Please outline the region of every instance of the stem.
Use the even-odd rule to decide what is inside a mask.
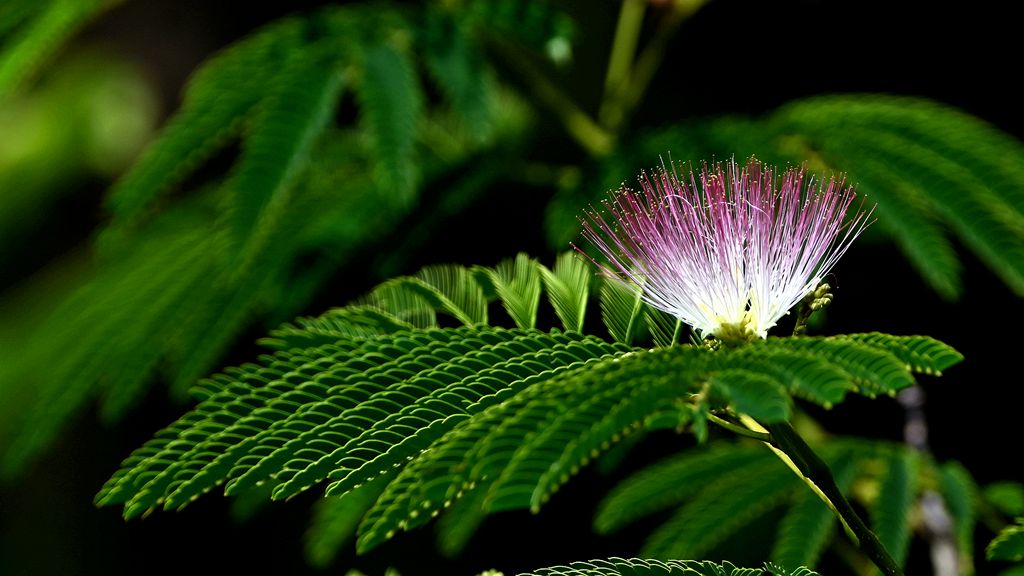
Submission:
[[[557,114],[570,135],[582,147],[593,156],[602,156],[610,152],[614,145],[614,137],[587,114],[566,94],[560,89],[525,55],[516,51],[513,46],[497,37],[490,37],[490,43],[509,65],[517,71],[542,102]]]
[[[833,504],[839,516],[850,528],[856,536],[858,548],[887,576],[903,576],[902,570],[889,554],[877,537],[865,524],[839,489],[828,467],[803,440],[788,422],[767,425],[773,444],[790,458],[804,477],[814,482]]]
[[[926,537],[929,542],[933,571],[936,576],[956,576],[959,571],[960,558],[954,531],[954,522],[940,494],[933,489],[925,489],[919,501]],[[928,443],[928,429],[924,410],[925,398],[924,390],[918,385],[900,391],[897,399],[906,412],[904,431],[904,441],[921,453],[932,456]]]
[[[676,0],[670,13],[660,25],[637,59],[633,74],[628,85],[622,94],[622,117],[626,116],[642,98],[654,77],[664,58],[665,48],[679,26],[701,8],[709,0]]]
[[[738,435],[750,438],[764,442],[770,442],[771,438],[770,434],[749,429],[709,413],[707,417],[709,421],[725,429],[733,432]]]
[[[787,453],[780,449],[769,433],[770,440],[764,444],[780,458],[819,498],[833,513],[839,519],[848,538],[859,547],[860,543],[859,539],[835,505],[814,481],[804,474],[801,469]],[[753,430],[767,432],[767,430],[751,417],[744,415],[740,416],[745,425]]]
[[[600,108],[599,117],[604,125],[612,127],[617,126],[623,114],[621,103],[624,94],[631,79],[631,71],[646,7],[646,0],[623,0],[617,23],[606,74],[603,98]]]
[[[798,311],[793,331],[793,336],[801,336],[806,332],[807,322],[813,313],[826,307],[831,303],[833,297],[830,291],[830,286],[823,282],[813,291],[803,298]]]
[[[624,0],[617,27],[606,77],[604,96],[601,104],[599,118],[608,129],[615,131],[623,124],[647,91],[664,58],[666,46],[680,25],[709,0],[674,0],[668,13],[660,21],[651,39],[636,58],[637,39],[642,26],[644,2],[639,0]]]

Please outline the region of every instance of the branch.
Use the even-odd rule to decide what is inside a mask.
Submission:
[[[959,556],[955,538],[953,520],[940,494],[932,489],[926,489],[920,499],[923,520],[926,536],[930,544],[930,553],[935,576],[957,576],[959,569]],[[905,442],[921,453],[931,455],[927,440],[928,432],[924,410],[925,396],[923,389],[917,385],[900,392],[897,399],[906,412],[904,435]]]
[[[858,547],[886,576],[903,576],[902,570],[874,534],[857,514],[836,483],[828,467],[802,439],[789,423],[767,424],[774,446],[789,457],[803,476],[812,481],[833,504],[833,509],[854,533]]]

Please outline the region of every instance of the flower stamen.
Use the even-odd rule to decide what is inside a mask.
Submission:
[[[744,168],[731,159],[726,166],[705,164],[699,174],[691,170],[687,179],[681,179],[674,165],[671,172],[663,166],[652,176],[640,174],[640,192],[624,188],[602,203],[606,213],[590,210],[582,220],[583,234],[610,262],[610,266],[599,265],[605,274],[641,296],[652,307],[664,311],[693,327],[701,337],[741,341],[766,337],[768,331],[785,314],[822,283],[825,276],[868,224],[872,210],[856,209],[848,222],[843,221],[857,194],[841,179],[832,178],[820,186],[801,168],[789,168],[777,179],[773,169],[752,158]]]

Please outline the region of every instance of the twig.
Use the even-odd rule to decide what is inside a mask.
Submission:
[[[604,91],[599,113],[599,120],[606,126],[613,128],[617,127],[623,114],[623,96],[632,80],[632,67],[647,4],[646,0],[623,0],[618,19],[614,36],[605,79]]]
[[[875,535],[857,514],[836,483],[829,468],[804,441],[789,423],[777,423],[765,426],[771,435],[773,445],[788,456],[804,477],[812,481],[831,502],[838,515],[849,527],[856,537],[856,543],[863,553],[887,576],[903,576],[902,570]]]
[[[930,555],[935,576],[956,576],[959,572],[959,556],[955,540],[953,520],[940,494],[931,489],[925,489],[920,499],[924,527],[930,546]],[[904,439],[906,443],[921,453],[930,454],[928,443],[928,431],[924,411],[925,394],[921,387],[916,385],[899,392],[898,401],[905,410],[906,414],[904,429]]]

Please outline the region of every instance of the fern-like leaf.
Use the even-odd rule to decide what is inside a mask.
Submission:
[[[809,490],[801,490],[778,527],[778,532],[770,556],[773,561],[783,566],[815,566],[831,537],[836,520],[834,513],[815,493]],[[854,479],[856,469],[854,460],[850,455],[833,460],[830,466],[837,485],[842,492],[848,491]]]
[[[361,107],[361,121],[370,137],[376,160],[375,177],[381,190],[386,191],[388,200],[400,206],[408,205],[411,201],[419,179],[414,159],[416,132],[423,106],[422,88],[415,73],[413,64],[406,52],[391,43],[381,43],[364,47],[361,56],[362,75],[355,91]]]
[[[664,347],[676,345],[680,342],[681,335],[684,329],[685,325],[681,320],[652,307],[648,307],[644,314],[645,319],[653,340],[656,346]]]
[[[837,338],[815,339],[795,338],[786,340],[784,347],[802,349],[827,359],[829,363],[844,370],[862,393],[872,396],[878,393],[893,394],[901,389],[913,385],[914,380],[909,369],[893,355],[890,348],[878,347],[862,344],[855,338]]]
[[[784,382],[792,395],[829,407],[843,400],[847,393],[856,389],[849,374],[833,364],[821,354],[815,354],[805,350],[795,349],[786,345],[776,346],[771,341],[762,345],[742,348],[722,357],[721,367],[729,369],[741,369],[754,373],[768,372],[778,380]]]
[[[827,155],[830,143],[842,141],[849,144],[842,152],[854,156],[828,157],[831,162],[849,162],[851,174],[856,177],[857,150],[877,151],[879,164],[891,174],[901,174],[925,190],[928,205],[938,212],[980,256],[1018,292],[1024,292],[1024,216],[1020,185],[1024,175],[1007,157],[1024,159],[1024,147],[978,120],[949,108],[916,99],[876,96],[859,98],[837,97],[814,99],[787,107],[778,113],[776,120],[807,132],[822,144]],[[999,150],[999,161],[988,155]],[[887,198],[878,198],[879,205]]]
[[[490,134],[493,127],[491,105],[494,89],[493,80],[477,47],[472,39],[472,21],[459,13],[463,10],[434,7],[426,13],[425,22],[420,31],[422,50],[426,67],[438,88],[445,93],[453,108],[462,121],[465,127],[476,139],[483,140]]]
[[[952,517],[959,555],[959,562],[962,573],[972,573],[974,562],[974,532],[976,520],[976,511],[980,503],[979,490],[973,479],[963,466],[954,462],[942,466],[939,470],[939,485],[942,497]]]
[[[302,24],[297,19],[288,19],[273,24],[228,48],[206,63],[188,83],[182,106],[128,173],[117,182],[108,195],[108,206],[114,217],[114,231],[134,222],[165,193],[216,152],[230,143],[231,138],[239,134],[245,121],[260,101],[263,89],[286,63],[288,54],[301,46]]]
[[[354,537],[360,520],[380,494],[388,482],[393,478],[393,474],[385,474],[341,496],[329,497],[320,500],[315,506],[311,525],[305,537],[305,555],[312,565],[319,567],[328,567],[342,546]]]
[[[571,252],[566,252],[558,256],[553,271],[541,266],[540,270],[549,300],[557,315],[566,329],[572,331],[582,331],[592,274],[588,265],[581,259]]]
[[[880,349],[892,354],[905,364],[907,371],[932,375],[941,375],[942,371],[962,361],[964,357],[953,348],[935,339],[925,336],[896,336],[877,333],[866,333],[838,337],[839,339],[846,338]]]
[[[782,463],[774,458],[768,458],[760,465],[747,468],[748,474],[731,474],[717,478],[715,484],[704,490],[701,497],[686,504],[671,518],[648,537],[641,551],[646,556],[661,558],[697,557],[704,555],[714,546],[722,542],[739,528],[768,512],[789,497],[800,480]]]
[[[452,331],[409,332],[291,352],[279,352],[263,367],[252,366],[217,379],[233,387],[231,395],[215,394],[201,404],[197,413],[160,436],[202,440],[165,442],[160,437],[126,462],[127,472],[112,479],[97,498],[100,503],[126,502],[126,515],[133,516],[158,506],[177,507],[227,479],[229,493],[241,492],[269,478],[276,484],[275,497],[287,497],[321,480],[337,469],[341,475],[333,493],[342,494],[416,453],[470,412],[499,400],[501,387],[554,367],[613,352],[617,349],[578,336],[468,329]],[[472,375],[476,384],[468,388],[448,387]],[[366,421],[366,430],[354,425],[357,421]]]
[[[501,263],[493,270],[487,270],[486,273],[493,285],[497,295],[506,310],[515,323],[517,327],[525,329],[536,327],[537,314],[541,292],[541,284],[539,264],[527,255],[521,253],[512,261],[505,261]]]
[[[766,462],[774,457],[761,446],[737,446],[728,445],[697,451],[693,451],[671,457],[642,470],[616,486],[601,502],[593,525],[599,533],[610,533],[653,513],[679,505],[707,486],[713,484],[722,476],[733,470],[742,469]]]
[[[393,536],[395,529],[417,527],[468,490],[488,490],[487,507],[493,510],[539,506],[582,464],[639,424],[659,401],[673,397],[674,380],[636,352],[618,357],[620,361],[601,361],[586,369],[576,368],[555,374],[454,428],[434,448],[409,464],[366,517],[360,530],[359,549],[366,550]],[[697,351],[680,349],[664,358],[673,364],[677,376],[689,369],[687,360]]]
[[[917,494],[917,455],[912,453],[898,453],[889,458],[887,470],[881,482],[878,497],[870,509],[873,529],[881,543],[899,566],[904,563],[909,549],[911,514]]]
[[[631,290],[619,282],[609,280],[602,283],[600,291],[600,299],[602,318],[608,331],[615,340],[629,345],[641,336],[644,325],[643,311],[648,307],[643,301],[639,292]]]
[[[791,400],[784,383],[768,375],[740,369],[733,370],[725,369],[713,373],[708,380],[712,391],[724,395],[731,409],[738,413],[747,415],[764,422],[778,422],[788,420],[791,410]]]
[[[764,569],[740,568],[729,562],[715,563],[707,561],[675,560],[662,561],[650,559],[627,559],[611,557],[607,559],[578,562],[565,566],[558,566],[521,574],[520,576],[768,576],[818,576],[815,572],[803,567],[790,571],[767,563]]]
[[[386,282],[370,293],[364,302],[388,312],[398,318],[421,318],[425,315],[431,315],[431,310],[443,311],[465,325],[487,324],[487,301],[482,287],[473,279],[470,271],[464,267],[451,265],[437,265],[424,268],[415,276],[400,278]],[[434,325],[432,317],[428,322],[416,321],[416,325]]]
[[[471,490],[486,490],[485,506],[491,511],[527,507],[536,510],[580,465],[686,393],[696,394],[707,382],[721,381],[723,386],[752,381],[754,368],[771,370],[772,363],[753,363],[745,350],[798,350],[797,355],[781,365],[800,382],[819,368],[806,360],[818,356],[823,366],[832,363],[847,369],[836,372],[839,382],[847,387],[860,380],[884,382],[894,378],[893,370],[909,373],[895,357],[855,342],[817,338],[800,341],[816,350],[814,356],[799,353],[801,343],[787,347],[787,342],[771,341],[730,351],[712,353],[688,347],[635,351],[612,362],[600,361],[587,370],[566,371],[457,425],[431,449],[404,469],[367,516],[360,530],[359,549],[364,551],[391,537],[397,529],[417,527]],[[770,402],[760,403],[749,396],[742,399],[763,416],[781,417],[778,394]],[[749,368],[731,367],[730,360],[750,362]],[[693,415],[710,408],[703,400],[692,411]]]
[[[275,219],[274,213],[286,206],[294,182],[308,161],[315,139],[322,133],[332,116],[343,86],[343,61],[338,59],[334,43],[313,44],[289,57],[280,71],[269,82],[264,97],[243,147],[241,156],[227,185],[234,195],[232,216],[236,241],[245,245],[241,258],[261,248],[266,239],[267,224],[260,221]]]

